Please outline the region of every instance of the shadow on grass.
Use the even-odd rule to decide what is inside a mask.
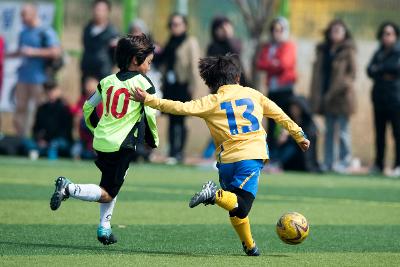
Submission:
[[[113,245],[101,247],[95,246],[74,245],[62,244],[47,244],[43,243],[23,242],[4,241],[0,241],[0,245],[8,245],[21,247],[25,247],[28,249],[38,249],[42,248],[51,249],[61,249],[98,252],[112,253],[137,254],[165,255],[183,256],[190,257],[211,257],[215,255],[206,254],[175,251],[162,251],[142,249],[117,248]],[[228,256],[238,256],[238,254],[232,254]]]
[[[108,254],[112,253],[164,255],[194,257],[210,257],[218,255],[231,256],[240,256],[244,255],[239,241],[229,225],[194,224],[188,225],[129,225],[125,228],[119,228],[115,229],[116,236],[121,238],[117,244],[109,246],[100,245],[93,234],[94,227],[90,225],[48,225],[44,224],[16,225],[0,224],[1,239],[0,244],[0,255],[39,255]],[[359,253],[400,252],[399,240],[393,237],[400,236],[400,225],[316,225],[312,227],[310,235],[305,242],[297,246],[290,246],[282,243],[276,235],[274,225],[261,225],[253,224],[252,229],[261,253],[265,257],[283,258],[298,253],[339,253],[346,252]]]
[[[114,245],[104,247],[90,246],[75,245],[55,244],[36,243],[30,242],[22,242],[4,241],[0,241],[0,245],[7,245],[30,248],[38,249],[39,248],[57,249],[61,249],[97,252],[112,253],[137,254],[162,255],[178,256],[193,257],[210,257],[222,255],[229,256],[248,257],[244,254],[229,254],[223,253],[217,254],[195,253],[175,251],[163,251],[140,249],[131,249],[115,248]],[[289,255],[279,254],[261,254],[265,257],[282,258],[286,258],[290,257]]]

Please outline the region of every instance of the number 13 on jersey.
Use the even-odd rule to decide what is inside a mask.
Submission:
[[[251,126],[245,125],[241,127],[242,133],[246,133],[256,131],[260,128],[258,119],[251,113],[254,111],[254,104],[250,98],[242,98],[244,99],[239,99],[231,102],[222,102],[220,105],[221,109],[225,110],[228,122],[230,133],[233,135],[239,134],[239,130],[237,125],[234,111],[232,103],[233,102],[237,107],[242,106],[246,106],[246,110],[242,113],[243,118],[250,122]]]

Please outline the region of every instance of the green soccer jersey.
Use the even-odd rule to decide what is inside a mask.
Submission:
[[[145,141],[152,147],[157,147],[159,142],[155,116],[156,111],[140,103],[130,99],[130,91],[137,87],[141,88],[151,94],[155,94],[155,89],[151,81],[144,75],[138,72],[126,71],[128,72],[120,72],[116,74],[110,75],[100,81],[95,94],[86,101],[83,107],[85,121],[88,127],[94,134],[93,146],[95,150],[103,152],[114,152],[124,148],[128,148],[135,149],[136,142],[138,135],[138,127],[140,123],[145,123]],[[103,115],[99,121],[94,108],[101,102],[103,103]]]

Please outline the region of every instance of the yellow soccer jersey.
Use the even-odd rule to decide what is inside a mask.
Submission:
[[[305,137],[301,128],[294,122],[273,102],[259,92],[251,88],[237,85],[225,85],[220,87],[216,94],[211,94],[199,99],[184,103],[177,101],[156,98],[154,95],[147,95],[144,104],[163,112],[178,115],[187,115],[196,116],[204,119],[210,131],[216,147],[216,157],[219,162],[224,163],[228,163],[251,159],[260,159],[265,160],[269,159],[268,151],[266,141],[266,133],[262,125],[262,121],[263,117],[271,118],[288,130],[292,137],[298,142],[304,141]]]

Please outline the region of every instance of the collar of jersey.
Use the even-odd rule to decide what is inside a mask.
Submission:
[[[132,78],[137,75],[141,73],[137,71],[131,71],[127,70],[129,71],[121,71],[117,73],[116,72],[116,77],[121,81],[125,81]]]
[[[221,93],[226,91],[227,90],[239,90],[242,86],[238,84],[227,84],[229,85],[224,85],[218,88],[217,93]]]

